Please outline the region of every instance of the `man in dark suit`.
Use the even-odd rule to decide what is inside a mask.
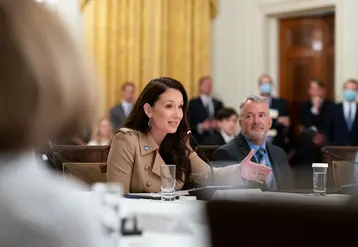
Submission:
[[[293,188],[293,184],[290,167],[284,150],[266,141],[266,135],[272,124],[272,120],[269,114],[269,106],[266,98],[259,96],[249,96],[244,103],[241,104],[240,109],[240,115],[239,122],[241,129],[241,133],[233,140],[219,148],[214,154],[214,159],[217,161],[233,161],[240,162],[249,154],[250,150],[255,150],[255,154],[250,161],[257,163],[264,164],[272,168],[272,173],[262,184],[251,181],[247,181],[248,188],[260,188],[264,190],[288,189]],[[260,174],[258,178],[260,180]]]
[[[278,98],[272,96],[273,86],[273,82],[272,78],[268,75],[264,74],[259,77],[258,83],[260,94],[261,96],[265,97],[269,100],[270,114],[272,121],[272,126],[268,135],[269,139],[272,139],[272,143],[277,146],[281,147],[283,149],[287,152],[290,150],[290,140],[289,136],[290,128],[290,121],[287,104],[286,100]]]
[[[358,81],[353,79],[344,82],[344,100],[342,103],[335,105],[330,116],[327,130],[328,140],[328,145],[343,146],[358,146],[358,120],[357,101]]]
[[[238,115],[234,108],[226,108],[224,107],[218,112],[216,116],[217,120],[217,125],[218,129],[214,132],[214,134],[204,139],[204,145],[213,145],[220,146],[225,144],[234,139],[237,132],[237,125]]]
[[[212,82],[211,77],[205,76],[200,79],[199,84],[199,90],[200,96],[192,99],[189,103],[188,110],[188,119],[191,131],[193,135],[197,141],[199,145],[203,144],[204,139],[209,136],[213,134],[217,126],[217,123],[215,118],[218,111],[223,108],[223,103],[216,99],[211,96],[212,90]]]
[[[125,82],[122,86],[122,98],[121,103],[110,109],[109,115],[113,131],[115,131],[122,127],[126,119],[130,113],[132,109],[134,99],[135,87],[134,83],[130,82]]]
[[[332,110],[333,103],[325,99],[325,87],[324,83],[318,80],[312,80],[309,85],[308,94],[311,99],[303,103],[302,103],[300,111],[300,126],[301,132],[298,140],[298,144],[296,150],[296,162],[303,164],[311,164],[315,162],[320,162],[322,161],[320,149],[325,143],[326,130],[328,125],[329,115]]]

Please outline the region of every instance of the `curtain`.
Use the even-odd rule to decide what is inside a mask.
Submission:
[[[211,19],[216,15],[217,0],[81,0],[80,4],[84,14],[84,24],[85,42],[89,52],[92,55],[102,92],[101,110],[104,116],[108,111],[108,109],[119,102],[122,84],[127,81],[135,82],[137,95],[151,79],[161,76],[167,76],[172,77],[182,82],[186,89],[189,97],[196,96],[198,88],[198,80],[201,76],[210,75],[211,69]]]

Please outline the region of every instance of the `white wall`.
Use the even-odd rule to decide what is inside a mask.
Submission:
[[[276,81],[278,74],[278,53],[277,40],[278,25],[277,17],[297,14],[297,12],[308,12],[323,8],[336,8],[336,33],[335,90],[336,101],[342,100],[342,85],[345,80],[352,77],[358,78],[358,0],[219,0],[219,10],[213,26],[213,67],[214,89],[216,94],[223,99],[226,104],[236,107],[249,94],[257,93],[257,78],[262,73],[270,73]],[[276,89],[280,86],[276,83]]]
[[[79,41],[79,42],[83,43],[83,21],[82,14],[80,10],[80,5],[78,0],[45,0],[48,4],[52,6],[55,10],[59,12],[63,19],[68,25],[73,34]]]

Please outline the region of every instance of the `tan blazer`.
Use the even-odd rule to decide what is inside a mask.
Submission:
[[[161,184],[160,173],[161,165],[165,164],[159,153],[159,147],[153,139],[150,133],[146,134],[138,131],[126,128],[121,128],[117,134],[113,138],[107,162],[107,182],[118,182],[122,184],[125,193],[152,192],[159,192],[161,188]],[[201,185],[206,185],[211,176],[210,167],[204,161],[200,159],[196,153],[192,151],[188,156],[191,162],[192,170],[190,180]],[[219,176],[224,181],[229,184],[243,184],[239,171],[238,165],[221,168],[216,168],[214,177]],[[183,182],[177,182],[176,190],[180,190],[183,186]],[[234,179],[228,179],[229,176]]]

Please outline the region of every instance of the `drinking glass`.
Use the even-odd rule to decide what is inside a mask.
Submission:
[[[161,166],[161,200],[164,201],[174,201],[175,199],[175,195],[176,177],[176,166],[174,165],[168,164],[170,165],[165,164]]]
[[[326,191],[327,179],[327,174],[328,164],[326,163],[314,163],[312,164],[313,172],[313,190],[315,195],[325,195]]]

